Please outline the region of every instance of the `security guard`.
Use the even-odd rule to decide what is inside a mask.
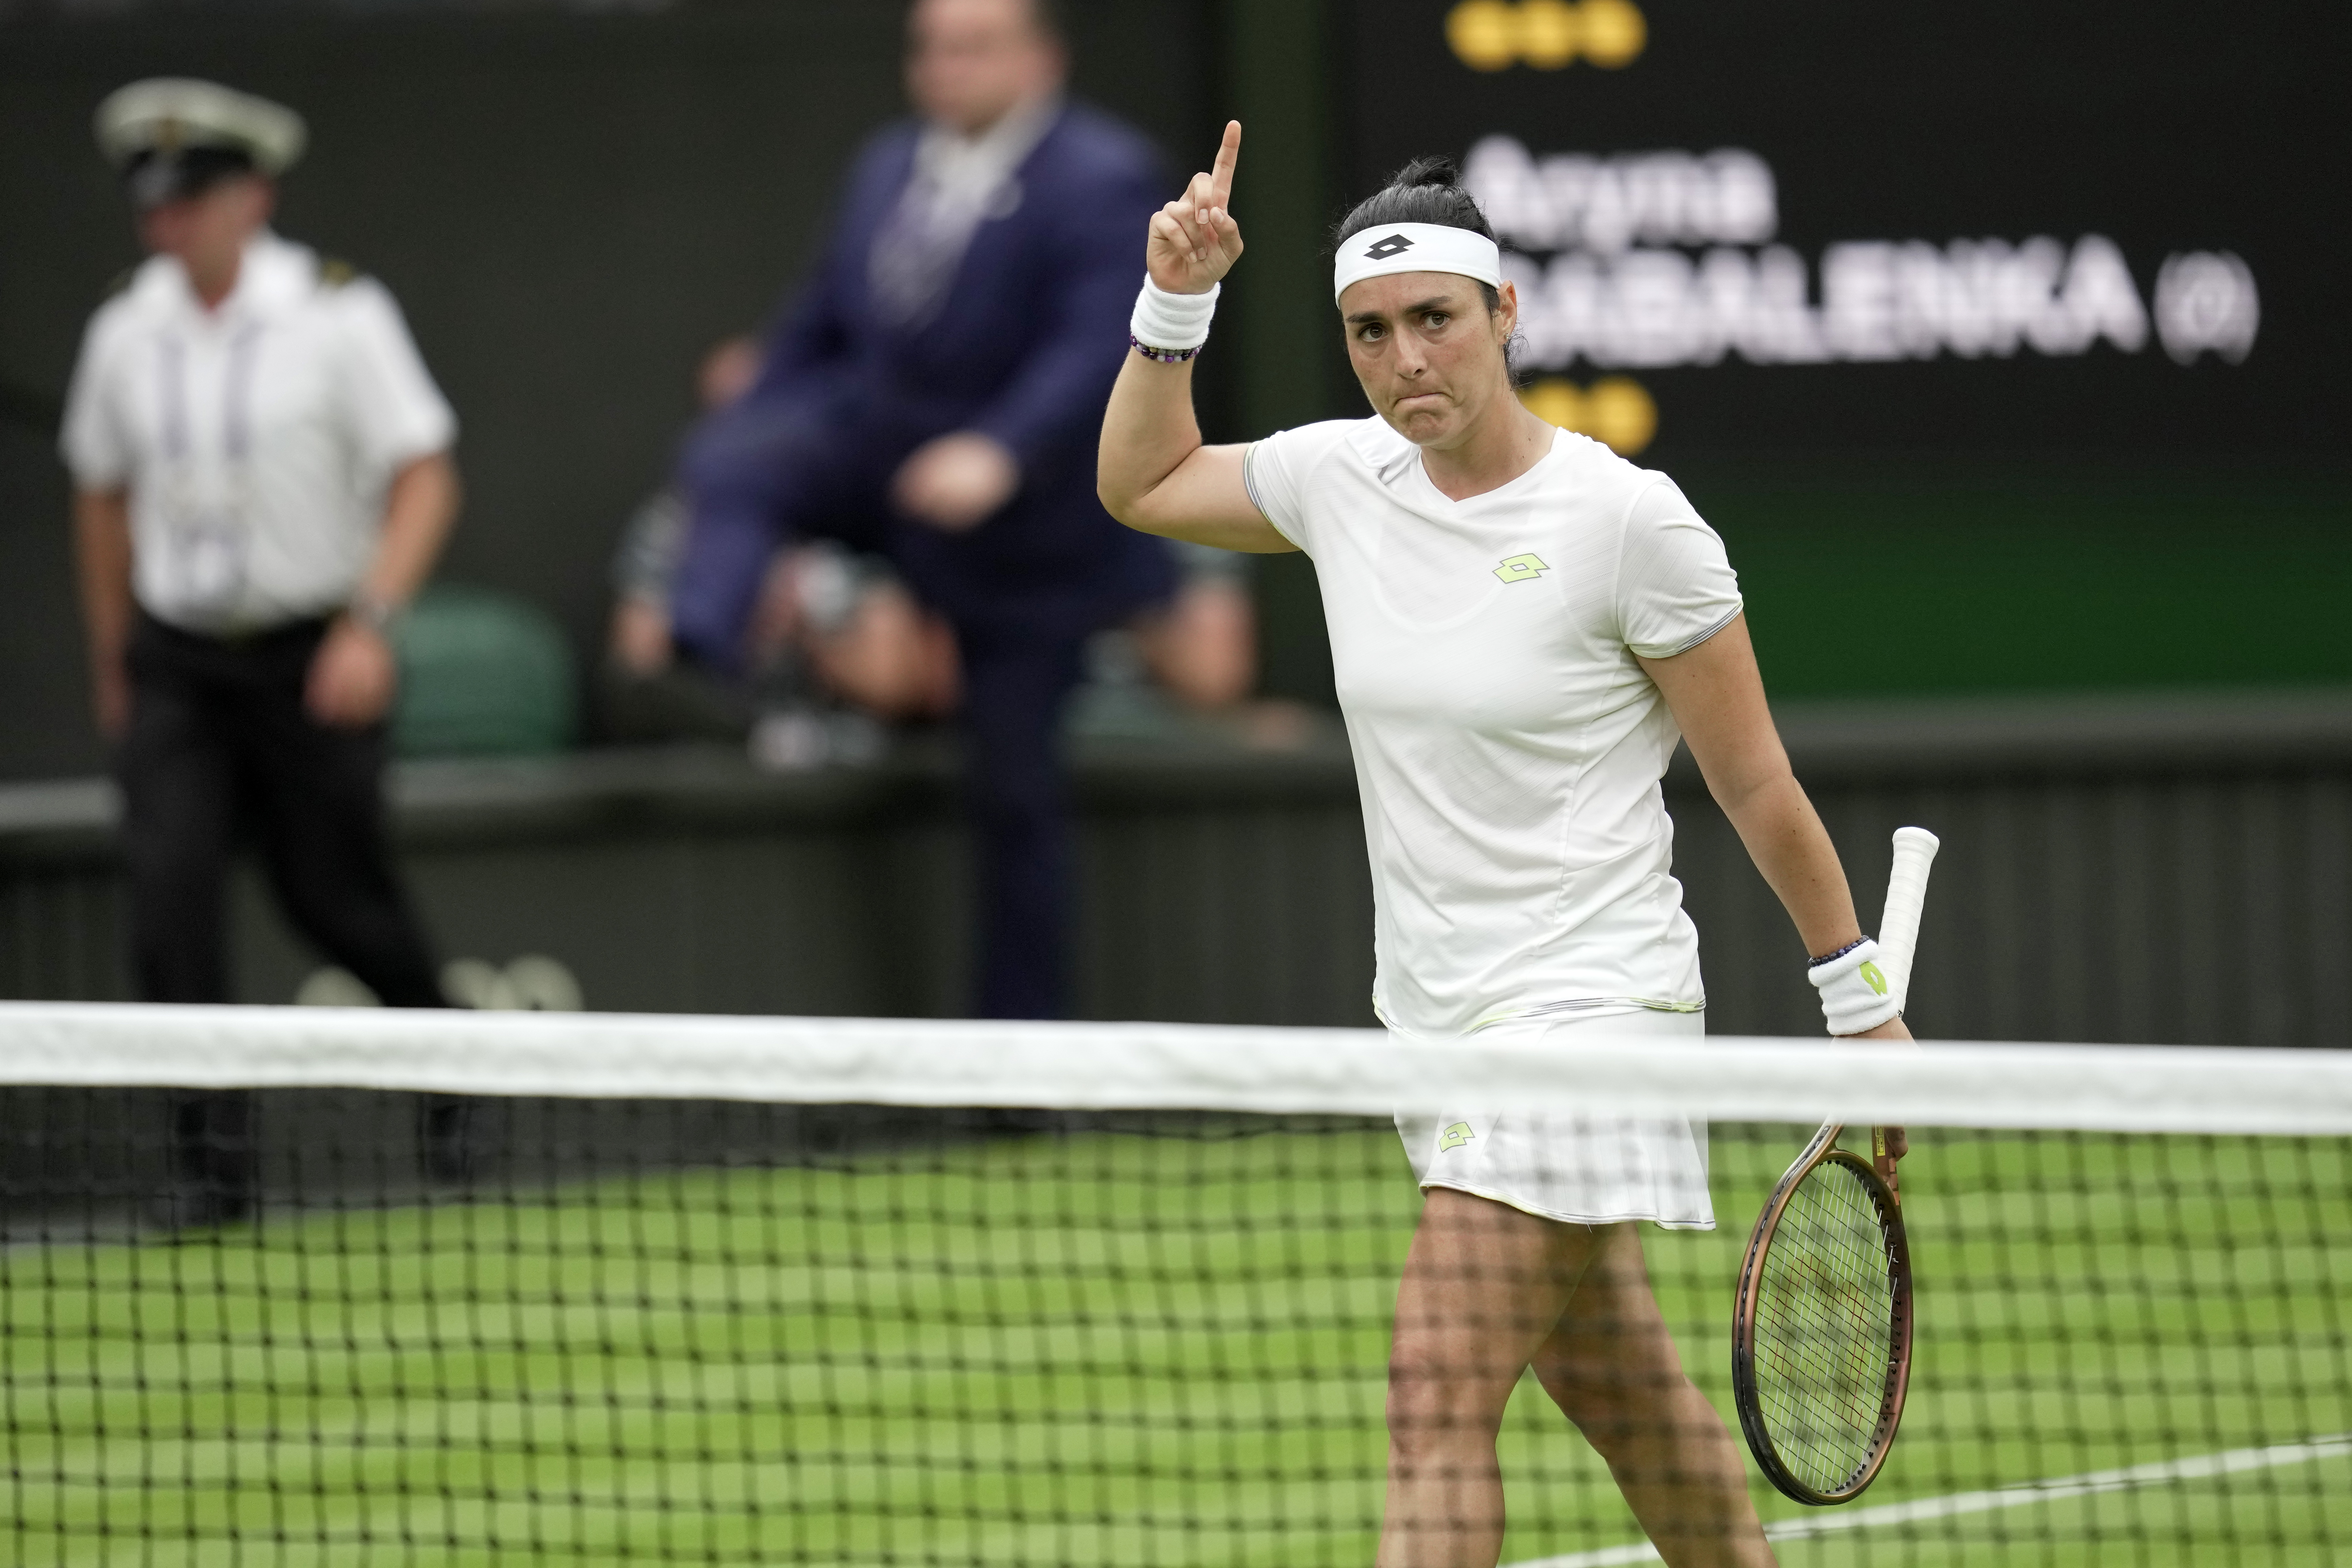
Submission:
[[[432,955],[389,861],[380,795],[396,668],[386,630],[429,573],[457,510],[454,415],[425,368],[393,298],[382,286],[271,232],[276,178],[297,161],[306,139],[302,120],[287,108],[205,81],[159,78],[129,85],[105,99],[95,118],[100,147],[121,173],[149,257],[90,321],[69,394],[61,447],[76,484],[75,524],[97,722],[117,748],[136,985],[147,1001],[228,1002],[224,887],[234,844],[250,837],[293,924],[393,1006],[442,1005]],[[174,1102],[174,1178],[163,1217],[176,1227],[239,1218],[252,1204],[255,1154],[249,1096],[189,1093]],[[463,1139],[457,1110],[446,1102],[426,1110],[427,1162],[451,1163]]]

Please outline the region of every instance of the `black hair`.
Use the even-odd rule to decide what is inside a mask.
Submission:
[[[170,201],[193,197],[229,179],[257,172],[251,151],[240,146],[201,144],[173,149],[143,148],[132,154],[123,166],[121,178],[135,206],[143,213]]]
[[[1450,156],[1430,155],[1414,159],[1393,174],[1384,187],[1357,205],[1336,225],[1331,237],[1332,251],[1360,232],[1377,226],[1410,222],[1465,229],[1492,240],[1497,237],[1473,195],[1462,184],[1458,166]],[[1500,295],[1495,286],[1482,282],[1480,288],[1490,314],[1500,310]]]
[[[1048,42],[1067,48],[1069,41],[1068,17],[1063,0],[1029,0],[1028,7],[1033,26]],[[920,0],[907,0],[904,9],[906,18],[910,20]]]

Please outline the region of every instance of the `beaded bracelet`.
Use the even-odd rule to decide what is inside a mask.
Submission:
[[[1200,353],[1202,345],[1182,349],[1163,349],[1145,344],[1131,332],[1129,342],[1134,350],[1161,363],[1179,363],[1188,362]]]
[[[1835,961],[1873,940],[1869,935],[1865,934],[1827,954],[1811,958],[1809,962],[1809,968],[1815,968]]]

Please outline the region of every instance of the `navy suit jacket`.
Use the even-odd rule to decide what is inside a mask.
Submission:
[[[913,326],[887,325],[870,299],[869,253],[910,179],[919,127],[901,122],[873,138],[853,165],[834,232],[810,279],[772,333],[763,376],[743,401],[714,416],[689,444],[681,473],[698,512],[675,606],[682,637],[693,644],[738,634],[757,577],[747,518],[758,512],[768,530],[760,555],[780,537],[823,531],[889,553],[920,594],[968,632],[1062,638],[1085,634],[1172,591],[1174,568],[1161,542],[1124,530],[1103,511],[1095,495],[1095,453],[1107,397],[1127,353],[1128,320],[1140,279],[1148,220],[1163,199],[1156,156],[1139,132],[1087,107],[1068,105],[1016,172],[1018,197],[979,225],[939,310]],[[886,489],[899,462],[925,439],[963,429],[1000,440],[1021,464],[1023,489],[1003,511],[967,534],[950,535],[892,512]]]

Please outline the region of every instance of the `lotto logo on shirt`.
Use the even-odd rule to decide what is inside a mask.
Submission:
[[[1506,559],[1494,571],[1494,574],[1507,584],[1521,582],[1538,577],[1549,568],[1538,557],[1531,553],[1523,553]]]

